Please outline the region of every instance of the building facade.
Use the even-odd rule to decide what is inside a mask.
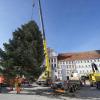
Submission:
[[[92,68],[91,64],[94,63],[96,64],[99,70],[100,70],[100,54],[99,50],[87,52],[71,53],[64,53],[58,54],[54,52],[54,50],[49,51],[51,52],[50,55],[51,53],[50,58],[50,62],[53,72],[53,76],[56,77],[61,80],[65,77],[66,78],[67,76],[71,76],[74,72],[77,72],[80,78],[82,76],[87,76],[88,74],[92,72]]]
[[[58,58],[57,60],[58,55],[53,49],[49,48],[48,50],[49,60],[52,72],[51,75],[52,75],[52,79],[55,80],[57,77],[58,79],[58,66],[57,68],[58,64]]]

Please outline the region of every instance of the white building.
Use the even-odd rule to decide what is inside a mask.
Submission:
[[[79,76],[81,76],[85,75],[85,76],[92,72],[92,68],[91,64],[94,63],[96,64],[99,70],[100,70],[100,52],[99,50],[95,51],[86,52],[74,53],[64,53],[58,54],[58,55],[54,53],[54,50],[51,50],[52,54],[51,52],[52,55],[50,57],[50,63],[52,67],[53,69],[54,67],[54,72],[53,70],[54,74],[52,75],[58,76],[56,77],[62,80],[63,77],[72,76],[70,75],[74,72],[77,72]]]
[[[57,54],[53,49],[49,48],[48,51],[49,56],[49,60],[52,71],[52,77],[54,81],[58,76],[58,67],[57,69],[58,63],[57,57],[58,55]]]

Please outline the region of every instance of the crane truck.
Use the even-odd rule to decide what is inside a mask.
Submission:
[[[40,17],[41,24],[42,28],[42,33],[43,41],[44,53],[45,57],[44,55],[45,65],[44,63],[45,69],[38,79],[37,82],[39,84],[44,84],[42,85],[46,84],[49,85],[50,83],[54,84],[56,84],[54,82],[52,83],[52,76],[51,78],[52,74],[51,76],[52,70],[49,62],[49,58],[48,53],[46,40],[44,26],[42,13],[41,4],[40,0],[38,0],[39,9]],[[79,79],[78,82],[74,79],[70,80],[71,81],[67,84],[66,82],[66,85],[71,84],[69,86],[69,90],[70,89],[77,86],[78,84],[79,86]]]
[[[100,73],[98,69],[96,64],[94,63],[90,64],[92,65],[92,73],[89,74],[90,87],[91,86],[93,86],[91,87],[96,86],[97,89],[100,89]]]

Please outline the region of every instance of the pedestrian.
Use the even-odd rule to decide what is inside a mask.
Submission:
[[[82,76],[81,79],[82,85],[85,86],[86,85],[86,81],[85,76]]]
[[[84,87],[86,84],[86,79],[84,77],[83,81]]]
[[[10,91],[13,91],[14,79],[10,79],[9,81],[10,87]]]
[[[2,90],[3,86],[2,88],[4,82],[4,78],[3,75],[0,75],[0,93],[2,93]]]
[[[19,94],[21,90],[21,88],[22,78],[18,76],[18,77],[15,78],[15,86],[17,94]]]

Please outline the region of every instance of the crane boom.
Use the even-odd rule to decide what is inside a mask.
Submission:
[[[42,10],[41,6],[41,2],[42,1],[38,0],[39,12],[41,25],[42,31],[43,44],[45,57],[45,70],[39,78],[38,81],[42,81],[46,80],[46,79],[51,77],[51,68],[50,67],[48,54],[47,45],[46,41],[45,32],[43,20]]]

